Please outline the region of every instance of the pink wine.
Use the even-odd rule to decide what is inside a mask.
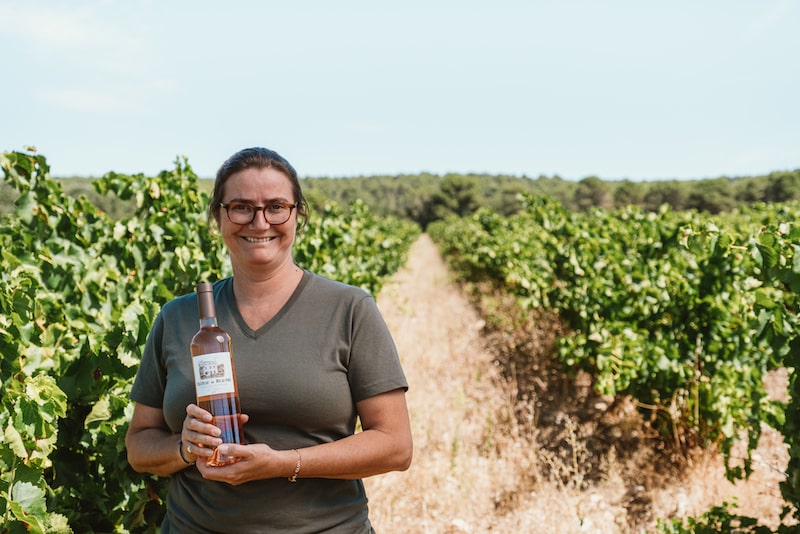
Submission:
[[[210,412],[213,417],[213,423],[222,431],[220,438],[226,443],[243,443],[243,435],[240,417],[241,412],[233,356],[231,339],[227,332],[218,326],[212,284],[208,283],[199,283],[196,289],[197,294],[200,328],[191,341],[191,350],[198,406]],[[219,466],[235,463],[239,458],[218,454],[215,448],[214,454],[206,461],[207,465]]]

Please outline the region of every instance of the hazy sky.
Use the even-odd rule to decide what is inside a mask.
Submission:
[[[303,176],[347,176],[379,174],[469,172],[539,176],[657,179],[755,175],[800,168],[800,0],[718,0],[657,2],[640,0],[418,1],[200,1],[168,0],[88,1],[0,0],[0,100],[0,150],[17,150],[31,144],[47,157],[54,175],[100,175],[109,171],[152,174],[172,167],[177,156],[186,156],[198,176],[211,178],[225,158],[244,146],[265,145],[285,155]]]

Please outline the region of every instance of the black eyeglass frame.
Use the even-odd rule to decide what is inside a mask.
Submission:
[[[255,219],[258,212],[263,211],[265,222],[270,225],[276,225],[274,226],[285,224],[291,217],[292,211],[298,207],[298,203],[290,204],[282,202],[272,202],[265,206],[257,206],[244,202],[234,201],[236,202],[224,203],[220,202],[219,206],[225,209],[228,220],[233,224],[244,226],[251,224]],[[240,205],[249,207],[252,211],[252,217],[248,222],[244,223],[235,222],[231,218],[229,208],[233,205]],[[280,222],[271,222],[268,218],[268,208],[277,204],[290,208],[286,219]]]

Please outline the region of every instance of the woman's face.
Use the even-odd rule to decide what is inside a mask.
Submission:
[[[242,268],[265,267],[273,269],[292,263],[292,247],[296,233],[297,221],[297,209],[292,210],[290,217],[284,224],[272,225],[265,220],[264,211],[257,211],[251,224],[235,224],[230,221],[225,208],[221,208],[218,223],[224,241],[230,253],[233,269]],[[272,168],[249,168],[230,175],[224,186],[223,203],[240,202],[248,203],[256,207],[263,207],[276,202],[290,204],[295,204],[290,179],[282,172]]]

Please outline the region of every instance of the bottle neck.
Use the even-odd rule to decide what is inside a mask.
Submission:
[[[201,328],[208,327],[217,327],[218,325],[217,318],[215,317],[206,317],[200,319],[200,326]]]
[[[202,283],[197,285],[197,299],[200,324],[200,328],[216,327],[218,326],[217,322],[213,290],[213,286],[209,283]]]

